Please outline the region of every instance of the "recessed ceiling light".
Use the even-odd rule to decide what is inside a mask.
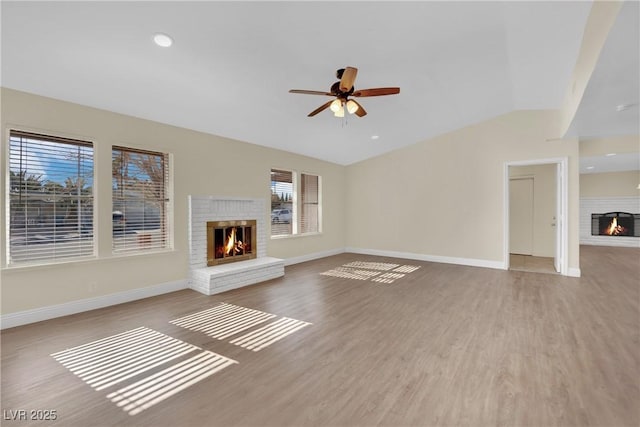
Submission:
[[[373,140],[379,139],[379,135],[372,135],[371,138]]]
[[[607,157],[611,157],[616,155],[616,153],[607,153],[606,155]]]
[[[154,42],[159,46],[164,47],[168,47],[172,45],[173,41],[173,40],[169,35],[162,33],[155,33],[153,37]]]
[[[637,104],[620,104],[616,106],[616,111],[620,112],[623,111],[627,110],[636,105]]]
[[[586,168],[587,170],[591,170],[594,169],[594,166],[587,166]]]

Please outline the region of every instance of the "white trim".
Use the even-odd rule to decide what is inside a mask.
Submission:
[[[345,252],[345,248],[338,248],[336,249],[329,250],[308,254],[299,256],[285,259],[285,266],[288,266],[300,263],[314,260],[336,255],[341,254]]]
[[[188,199],[199,199],[211,201],[242,201],[253,202],[257,200],[262,201],[264,199],[260,198],[234,197],[223,196],[209,195],[205,195],[191,194],[193,195],[188,195]]]
[[[503,195],[503,259],[504,269],[509,269],[509,166],[525,166],[549,164],[557,164],[556,183],[557,192],[560,203],[556,203],[557,218],[556,222],[560,240],[560,244],[556,251],[555,257],[560,258],[560,274],[566,276],[571,276],[576,273],[574,268],[573,274],[569,270],[568,260],[569,256],[568,249],[569,234],[568,230],[569,226],[568,215],[568,157],[561,157],[557,158],[553,158],[518,161],[510,161],[504,162]]]
[[[186,279],[131,290],[97,297],[84,299],[75,301],[7,314],[3,314],[0,318],[0,329],[4,329],[64,316],[115,305],[136,300],[164,294],[188,288]]]
[[[572,277],[577,277],[577,278],[581,277],[581,269],[577,268],[570,268],[569,267],[567,276]]]
[[[370,249],[347,247],[344,252],[351,253],[399,258],[408,259],[431,262],[451,264],[478,267],[497,269],[505,269],[504,263],[500,261],[492,261],[488,260],[464,258],[433,255],[404,252]]]

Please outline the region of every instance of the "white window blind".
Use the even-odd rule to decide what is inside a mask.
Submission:
[[[293,173],[288,171],[273,169],[271,171],[271,235],[273,236],[293,234],[295,217],[294,212],[294,196]]]
[[[113,253],[120,253],[137,252],[165,248],[169,246],[169,240],[167,214],[169,205],[168,188],[169,179],[168,154],[114,146],[112,150],[112,187],[113,191],[112,202]]]
[[[10,130],[9,147],[9,221],[8,264],[47,263],[94,255],[93,222],[93,145],[88,142]]]
[[[301,184],[300,186],[301,198],[300,233],[311,233],[320,231],[319,213],[320,207],[319,198],[320,188],[319,177],[315,175],[301,174]]]

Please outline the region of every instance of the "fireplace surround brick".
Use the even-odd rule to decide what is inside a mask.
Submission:
[[[193,196],[189,197],[189,252],[190,274],[189,287],[202,293],[210,295],[280,277],[284,275],[284,260],[266,256],[267,229],[266,228],[267,206],[264,199],[252,199],[208,196]],[[237,262],[210,267],[207,267],[207,253],[206,222],[211,221],[227,221],[230,220],[256,220],[257,255],[256,259]]]

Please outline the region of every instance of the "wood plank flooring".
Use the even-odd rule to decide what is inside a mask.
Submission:
[[[3,331],[1,335],[2,426],[326,426],[639,426],[640,418],[640,249],[582,246],[582,278],[514,271],[505,271],[351,254],[344,254],[287,267],[284,278],[210,297],[188,290]],[[184,358],[208,357],[234,361],[198,380],[160,401],[131,415],[116,404],[140,384],[151,384],[173,366],[161,366],[99,392],[51,356],[82,345],[143,327],[198,348]],[[256,353],[230,342],[236,337],[263,326],[266,322],[222,340],[169,322],[225,303],[255,310],[310,323]],[[319,274],[355,261],[384,262],[422,267],[390,283],[327,276]],[[56,421],[8,420],[19,410],[56,410]]]
[[[558,274],[555,269],[554,264],[554,258],[550,257],[543,257],[515,254],[510,254],[510,270],[519,271],[523,271],[554,274]]]

